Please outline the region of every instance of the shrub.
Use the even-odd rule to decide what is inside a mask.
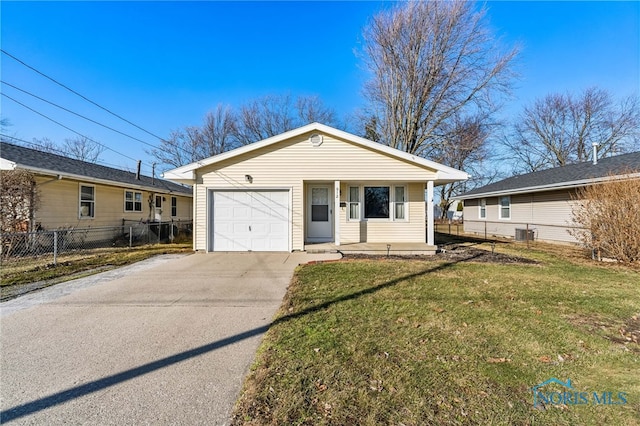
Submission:
[[[605,256],[614,258],[623,262],[635,262],[640,260],[640,179],[636,177],[632,179],[617,179],[580,188],[574,198],[575,203],[572,213],[574,223],[581,228],[570,232],[582,245]]]

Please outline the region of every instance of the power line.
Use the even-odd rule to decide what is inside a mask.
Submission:
[[[117,133],[156,149],[160,149],[154,145],[132,136],[87,117],[66,108],[53,102],[47,100],[30,92],[20,88],[3,80],[0,79],[0,83],[4,84],[15,89],[33,97],[54,106],[79,117],[98,125]]]
[[[108,150],[120,155],[133,161],[139,161],[135,159],[115,150],[80,133],[63,124],[32,108],[1,92],[1,95],[11,100],[29,110],[39,115],[78,135]]]
[[[0,52],[1,52],[13,59],[24,66],[55,83],[78,96],[101,109],[118,118],[133,126],[146,133],[162,141],[164,139],[143,128],[119,115],[104,107],[95,102],[74,90],[60,82],[31,66],[27,64],[23,61],[4,50],[0,48]]]

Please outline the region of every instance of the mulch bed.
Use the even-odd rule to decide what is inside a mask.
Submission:
[[[414,259],[441,260],[456,262],[498,263],[501,264],[539,264],[539,262],[534,260],[505,254],[501,253],[497,253],[472,247],[461,245],[452,245],[441,250],[436,254],[431,256],[425,255],[392,255],[388,256],[384,255],[352,254],[345,254],[343,260],[358,259],[385,259],[408,260]]]

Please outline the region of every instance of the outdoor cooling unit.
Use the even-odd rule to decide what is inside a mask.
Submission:
[[[515,240],[518,241],[533,241],[534,239],[534,230],[529,230],[521,228],[516,228],[515,231]]]

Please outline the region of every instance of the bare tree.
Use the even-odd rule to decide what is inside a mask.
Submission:
[[[455,117],[448,121],[446,131],[449,136],[445,142],[438,145],[432,149],[432,155],[440,159],[441,163],[454,168],[466,170],[472,177],[471,185],[479,185],[487,182],[485,163],[489,155],[486,141],[489,136],[489,126],[483,123],[482,117]],[[468,182],[456,182],[440,186],[438,189],[443,218],[447,217],[446,213],[453,201],[454,195],[471,189]]]
[[[0,232],[12,232],[29,231],[33,230],[34,224],[34,215],[39,205],[39,194],[36,187],[36,182],[33,173],[23,170],[0,170]]]
[[[292,101],[291,96],[287,95],[270,95],[255,100],[241,107],[239,115],[237,137],[239,144],[245,145],[274,136],[312,122],[321,122],[328,125],[335,125],[335,111],[325,106],[319,98],[314,96],[301,96]]]
[[[509,155],[519,160],[514,172],[530,172],[590,160],[593,142],[597,144],[599,155],[603,156],[633,151],[639,149],[640,125],[640,103],[637,96],[629,96],[617,104],[608,91],[590,87],[577,96],[570,94],[550,94],[526,107],[513,127],[512,131],[503,139]]]
[[[237,119],[230,107],[219,104],[214,110],[207,113],[201,126],[188,126],[182,129],[172,131],[169,137],[161,142],[160,147],[147,152],[158,160],[162,164],[169,167],[178,167],[205,158],[225,152],[238,146],[236,138],[237,128]]]
[[[55,142],[45,136],[44,138],[39,139],[33,138],[33,144],[27,144],[31,148],[41,151],[59,155],[65,155],[65,153]]]
[[[368,100],[367,134],[379,135],[380,142],[401,150],[438,161],[443,158],[434,158],[449,142],[452,130],[457,127],[450,122],[464,116],[489,117],[498,108],[497,98],[509,93],[513,76],[512,63],[517,53],[515,48],[503,53],[484,20],[486,11],[483,7],[477,10],[477,3],[462,0],[445,1],[416,1],[402,2],[389,11],[384,11],[373,17],[364,31],[364,61],[373,78],[365,85],[364,93]]]
[[[97,162],[101,153],[105,151],[106,148],[100,144],[84,136],[65,139],[64,143],[63,150],[68,156],[79,160],[93,163]]]
[[[237,132],[237,121],[235,115],[229,106],[218,105],[214,111],[208,113],[205,117],[204,122],[199,135],[203,142],[203,144],[206,148],[204,153],[206,157],[219,154],[235,148],[238,146],[235,136]]]
[[[238,140],[241,145],[246,145],[260,140],[265,139],[295,128],[294,118],[291,114],[293,107],[290,95],[278,96],[274,95],[270,95],[255,100],[245,105],[241,106],[239,114],[239,122],[237,136]]]
[[[156,158],[160,163],[170,167],[177,167],[225,152],[229,150],[274,136],[303,125],[316,121],[335,126],[335,112],[324,105],[317,96],[301,96],[292,100],[291,95],[271,95],[256,99],[240,107],[239,112],[235,112],[228,106],[218,105],[215,110],[206,114],[202,126],[191,126],[172,131],[169,137],[161,143],[160,147],[146,152]]]
[[[301,96],[296,99],[296,110],[298,114],[299,121],[299,125],[305,125],[310,123],[317,122],[331,126],[337,126],[335,111],[326,107],[318,96]]]
[[[106,149],[104,146],[86,137],[67,138],[62,146],[48,138],[46,137],[39,139],[33,137],[33,143],[22,143],[37,150],[54,154],[66,156],[80,160],[94,163],[98,161],[100,156]]]

